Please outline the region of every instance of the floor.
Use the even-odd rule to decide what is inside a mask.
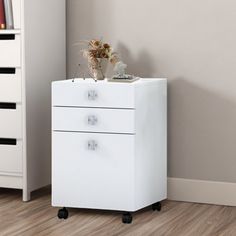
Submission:
[[[119,212],[96,211],[92,210],[70,209],[70,217],[66,220],[60,220],[56,217],[58,209],[50,206],[50,189],[46,188],[32,194],[32,201],[24,204],[21,200],[21,191],[17,190],[0,189],[0,236],[10,235],[11,236],[38,236],[45,235],[66,236],[77,235],[81,236],[120,235],[144,236],[155,235],[160,236],[164,235],[179,236],[207,236],[205,235],[216,236],[220,235],[228,236],[236,236],[236,207],[227,207],[211,205],[198,204],[168,201],[165,201],[161,212],[153,212],[149,207],[143,210],[134,214],[134,219],[132,225],[125,225],[121,223],[121,216]]]

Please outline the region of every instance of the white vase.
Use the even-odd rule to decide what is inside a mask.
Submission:
[[[95,80],[104,80],[105,78],[104,74],[103,73],[101,68],[97,69],[94,69],[93,72],[93,76]]]
[[[93,70],[93,73],[94,79],[99,80],[104,80],[105,78],[105,73],[107,68],[108,62],[108,60],[106,59],[100,58],[102,59],[98,59],[99,63],[98,68]]]

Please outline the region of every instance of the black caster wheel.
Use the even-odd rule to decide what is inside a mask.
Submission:
[[[129,213],[124,213],[122,217],[122,221],[124,224],[128,224],[132,223],[132,215]]]
[[[57,215],[59,219],[67,219],[69,214],[67,209],[65,207],[61,209],[59,209],[58,214],[59,215]]]
[[[158,202],[152,205],[153,212],[154,211],[161,211],[162,206],[161,203],[162,202]]]

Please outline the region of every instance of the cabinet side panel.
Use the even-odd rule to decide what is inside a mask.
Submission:
[[[135,170],[135,195],[136,209],[139,209],[165,199],[167,194],[167,141],[167,85],[166,80],[163,79],[157,80],[144,85],[137,86],[135,95],[136,101],[136,137]]]
[[[56,80],[65,79],[66,75],[66,47],[65,24],[66,20],[65,15],[65,0],[24,0],[24,44],[25,50],[23,51],[25,60],[25,81],[26,88],[25,92],[26,98],[26,114],[27,160],[27,180],[29,192],[49,184],[50,182],[51,158],[50,124],[51,120],[51,98],[50,93],[51,81]]]

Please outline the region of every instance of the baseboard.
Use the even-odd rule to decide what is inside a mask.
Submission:
[[[202,203],[221,205],[236,206],[236,183],[218,182],[187,179],[177,178],[168,178],[168,199],[171,200]]]

